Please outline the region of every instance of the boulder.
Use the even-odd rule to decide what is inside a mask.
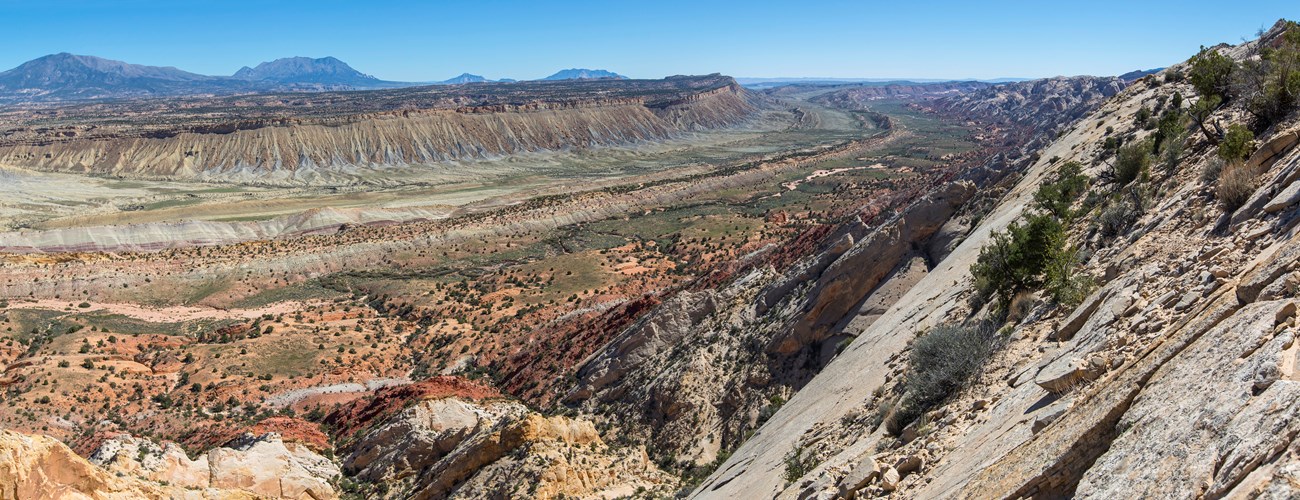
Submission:
[[[880,486],[883,490],[891,492],[896,490],[900,484],[901,478],[900,473],[892,467],[886,467],[880,476]]]
[[[847,475],[840,481],[839,488],[842,495],[846,496],[865,487],[874,479],[880,475],[880,469],[879,465],[871,455],[866,455],[854,465]]]

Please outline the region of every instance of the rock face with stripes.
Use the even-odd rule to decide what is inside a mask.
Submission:
[[[1134,117],[1196,91],[1175,76],[1188,69],[1182,64],[1135,82],[1072,125],[1033,156],[1034,162],[959,245],[867,328],[692,493],[696,498],[797,498],[887,495],[904,498],[1104,498],[1129,497],[1296,498],[1300,490],[1300,411],[1297,407],[1297,313],[1300,285],[1297,224],[1300,147],[1295,147],[1300,111],[1295,111],[1257,136],[1259,150],[1245,163],[1256,172],[1252,193],[1242,207],[1229,210],[1215,198],[1215,179],[1201,174],[1219,160],[1209,140],[1192,129],[1183,155],[1161,170],[1153,167],[1147,200],[1114,235],[1102,235],[1094,221],[1106,207],[1092,207],[1071,230],[1071,240],[1088,251],[1079,270],[1095,278],[1097,290],[1074,306],[1026,295],[1017,316],[1000,325],[1004,344],[969,382],[899,432],[878,423],[905,390],[912,340],[940,325],[977,321],[990,311],[971,300],[975,286],[969,270],[995,231],[1002,231],[1032,207],[1036,191],[1064,161],[1079,161],[1098,184],[1091,188],[1100,193],[1120,191],[1107,180],[1103,149],[1109,134],[1142,139],[1150,134]],[[1257,41],[1216,49],[1239,61],[1276,42],[1285,24],[1280,24]],[[1217,110],[1214,118],[1228,124],[1248,116],[1241,101]],[[874,476],[861,463],[892,465]]]
[[[215,119],[206,114],[161,110],[139,103],[144,110],[117,108],[129,104],[89,104],[66,111],[71,116],[53,127],[38,127],[18,120],[0,144],[0,163],[42,170],[136,177],[255,182],[312,183],[372,169],[413,168],[448,168],[438,165],[459,160],[489,159],[527,152],[568,151],[615,146],[632,146],[740,124],[753,117],[762,103],[729,77],[709,76],[650,81],[600,81],[497,84],[489,88],[502,96],[459,95],[464,89],[429,91],[452,94],[427,98],[419,88],[376,91],[390,93],[381,107],[351,95],[331,99],[332,94],[283,97],[302,104],[301,109],[287,105],[275,115],[246,117],[241,98],[220,98],[204,107],[226,109]],[[105,105],[126,116],[125,123],[99,123],[95,118]],[[541,85],[546,92],[539,96],[526,93]],[[196,104],[177,102],[181,109]]]

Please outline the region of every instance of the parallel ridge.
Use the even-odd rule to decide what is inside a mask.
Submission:
[[[478,105],[447,107],[445,103],[420,109],[373,109],[374,104],[356,102],[368,92],[349,93],[346,104],[324,104],[360,112],[345,114],[316,107],[300,116],[265,116],[237,121],[211,120],[211,114],[141,113],[158,121],[136,117],[115,124],[102,117],[57,127],[21,127],[0,145],[0,163],[44,170],[159,178],[305,178],[317,173],[345,172],[356,169],[428,164],[452,160],[489,158],[525,152],[567,150],[662,140],[681,133],[731,126],[748,119],[758,108],[754,97],[728,77],[705,77],[670,90],[608,92],[601,95],[559,95],[545,101],[503,102],[481,99]],[[111,114],[111,110],[95,109],[96,115]]]

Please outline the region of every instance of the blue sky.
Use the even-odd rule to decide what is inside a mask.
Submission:
[[[0,0],[0,70],[58,51],[94,55],[141,64],[172,66],[203,74],[231,74],[240,67],[284,56],[336,56],[359,70],[388,80],[421,81],[444,79],[466,71],[494,78],[534,79],[568,67],[602,68],[644,78],[717,72],[743,77],[992,78],[1085,74],[1112,75],[1135,69],[1163,66],[1189,57],[1202,44],[1239,41],[1282,17],[1300,19],[1300,1],[1090,1],[1086,2],[906,1],[602,1],[365,1],[154,1]]]

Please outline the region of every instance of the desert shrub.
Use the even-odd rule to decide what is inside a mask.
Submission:
[[[1136,126],[1145,127],[1151,119],[1153,115],[1152,110],[1143,105],[1135,115],[1134,122]]]
[[[796,445],[784,458],[785,467],[783,477],[787,483],[793,483],[813,469],[816,465],[812,456],[806,455],[803,448]]]
[[[1218,178],[1215,191],[1216,196],[1225,212],[1232,212],[1244,205],[1253,193],[1255,189],[1256,174],[1247,166],[1241,163],[1229,163]]]
[[[1231,59],[1215,50],[1202,47],[1201,51],[1192,58],[1187,77],[1191,84],[1202,97],[1217,96],[1226,101],[1230,96],[1234,73],[1238,65]]]
[[[1115,180],[1119,186],[1125,186],[1136,180],[1141,180],[1145,181],[1149,174],[1149,168],[1151,161],[1152,141],[1144,140],[1130,143],[1119,148],[1114,166]]]
[[[1004,232],[993,232],[989,243],[982,248],[976,262],[971,269],[978,297],[982,301],[992,298],[999,299],[999,307],[1004,308],[1017,292],[1031,290],[1041,286],[1043,272],[1057,245],[1064,240],[1064,226],[1051,214],[1033,214],[1026,217],[1023,224],[1014,221]]]
[[[1209,159],[1202,169],[1201,176],[1201,181],[1206,184],[1213,184],[1217,182],[1224,167],[1225,162],[1220,158],[1214,157]]]
[[[1300,27],[1294,22],[1288,22],[1285,32],[1276,47],[1261,47],[1259,60],[1250,60],[1242,66],[1239,78],[1246,98],[1247,108],[1258,120],[1257,129],[1264,129],[1279,121],[1289,114],[1300,102]]]
[[[1189,135],[1189,130],[1184,123],[1185,119],[1182,112],[1167,113],[1168,120],[1162,117],[1161,124],[1159,128],[1159,143],[1158,148],[1161,165],[1166,173],[1175,171],[1184,153]]]
[[[1097,219],[1098,229],[1104,237],[1111,238],[1125,233],[1141,216],[1145,212],[1144,200],[1139,190],[1131,188],[1122,193],[1102,210]]]
[[[1233,124],[1228,127],[1221,142],[1219,143],[1217,152],[1219,157],[1228,162],[1242,161],[1248,158],[1255,148],[1254,134],[1247,128],[1239,124]]]
[[[887,430],[896,435],[903,428],[962,388],[980,369],[990,355],[1000,343],[994,327],[988,323],[975,326],[941,325],[915,340],[912,346],[907,370],[903,384],[905,389],[903,397],[886,420]]]
[[[1071,161],[1064,164],[1058,169],[1055,180],[1043,183],[1035,194],[1034,199],[1035,206],[1040,209],[1051,213],[1060,219],[1067,220],[1073,217],[1071,206],[1076,199],[1085,192],[1087,187],[1088,177],[1082,173],[1082,168],[1079,163]]]
[[[1095,289],[1096,284],[1092,277],[1078,270],[1080,260],[1078,248],[1062,242],[1048,263],[1045,269],[1045,280],[1044,289],[1054,302],[1069,307],[1077,306]]]

